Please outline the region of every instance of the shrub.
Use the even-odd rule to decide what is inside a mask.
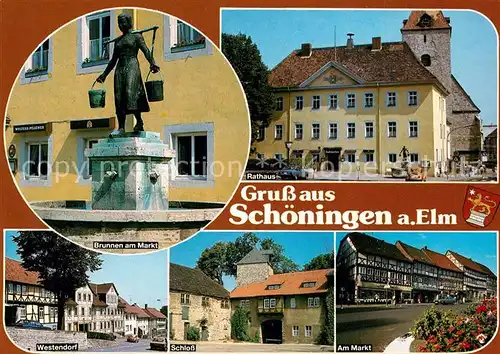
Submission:
[[[87,332],[87,338],[92,339],[111,340],[109,341],[117,339],[115,335],[111,333],[93,332]]]
[[[417,321],[415,327],[412,331],[414,335],[417,339],[422,339],[426,342],[417,348],[419,352],[446,352],[469,351],[477,349],[489,342],[493,336],[496,330],[497,320],[497,312],[496,299],[484,300],[484,301],[475,307],[475,311],[471,314],[471,308],[464,311],[470,315],[451,315],[446,312],[439,311],[434,308],[427,311],[421,319]]]
[[[427,338],[432,335],[436,336],[442,328],[446,328],[450,327],[454,320],[456,315],[455,315],[449,311],[444,312],[436,309],[434,304],[430,309],[426,310],[424,314],[420,319],[416,321],[414,326],[411,331],[414,337],[418,339],[423,339]]]
[[[260,335],[259,330],[256,330],[254,336],[247,341],[249,341],[255,343],[260,343]]]
[[[233,314],[231,318],[231,338],[236,340],[243,341],[249,341],[248,330],[248,311],[241,307],[237,307]]]
[[[199,328],[194,327],[190,326],[188,329],[187,334],[187,340],[192,341],[199,341],[200,337],[200,332]]]

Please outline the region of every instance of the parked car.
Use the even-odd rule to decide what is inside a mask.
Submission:
[[[440,298],[436,300],[435,301],[436,304],[455,304],[456,302],[456,297],[452,296],[446,296],[441,298]]]
[[[41,323],[37,321],[30,320],[24,319],[25,320],[20,320],[15,323],[15,326],[18,327],[28,329],[50,330],[52,329],[52,328]]]
[[[299,167],[295,167],[291,166],[292,167],[286,167],[282,169],[278,172],[278,175],[281,179],[286,180],[292,180],[307,179],[309,175],[308,172]]]
[[[150,349],[153,350],[158,350],[167,351],[167,345],[168,347],[167,338],[165,337],[154,337],[152,341],[150,343]]]
[[[128,334],[130,335],[127,335],[126,341],[129,342],[138,343],[139,341],[139,337],[137,335],[133,334]]]

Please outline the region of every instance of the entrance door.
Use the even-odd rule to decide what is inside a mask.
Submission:
[[[326,153],[327,159],[327,164],[326,169],[329,171],[339,172],[339,164],[340,150],[337,151],[330,151]]]
[[[187,336],[190,325],[190,323],[189,322],[185,322],[184,325],[184,340],[187,340]]]
[[[277,344],[275,343],[282,344],[282,324],[281,320],[267,320],[262,323],[262,331],[263,343],[272,343]]]

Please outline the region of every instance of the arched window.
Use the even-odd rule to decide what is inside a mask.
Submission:
[[[424,66],[430,66],[431,64],[431,59],[430,55],[426,54],[425,54],[421,56],[421,61]]]

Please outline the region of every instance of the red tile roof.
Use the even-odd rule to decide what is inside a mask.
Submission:
[[[152,317],[163,319],[166,319],[166,316],[155,308],[149,307],[143,309],[144,311],[145,312]]]
[[[465,267],[478,272],[488,274],[487,272],[471,259],[452,251],[448,251],[453,257]]]
[[[38,272],[28,271],[23,267],[21,262],[5,257],[5,274],[6,280],[20,283],[36,285],[41,285],[39,276]]]
[[[127,303],[126,302],[125,313],[136,314],[138,318],[150,318],[151,316],[142,309],[136,304],[130,305]]]
[[[434,83],[446,93],[446,90],[435,76],[423,66],[405,42],[382,43],[382,50],[372,50],[371,44],[356,45],[350,49],[344,46],[340,47],[314,48],[310,57],[302,57],[300,49],[295,50],[280,62],[269,74],[269,83],[273,88],[288,87],[297,87],[323,68],[327,63],[333,63],[351,76],[366,84],[387,83]]]
[[[263,282],[258,282],[235,288],[230,295],[231,298],[237,298],[254,297],[270,295],[291,295],[308,294],[323,293],[327,292],[327,275],[331,269],[323,269],[319,270],[279,274],[273,275]],[[273,290],[266,290],[268,285],[274,285],[279,283],[281,288]],[[301,285],[308,282],[312,282],[317,283],[312,287],[302,287]]]
[[[445,269],[457,272],[462,272],[449,258],[444,255],[424,247],[422,250],[431,260],[434,264],[443,269]]]
[[[443,14],[442,11],[436,10],[423,10],[421,11],[411,11],[408,20],[404,21],[402,31],[409,30],[437,29],[452,29],[447,19]],[[431,22],[430,26],[426,27],[419,25],[421,17],[425,14],[428,14],[431,18]]]

